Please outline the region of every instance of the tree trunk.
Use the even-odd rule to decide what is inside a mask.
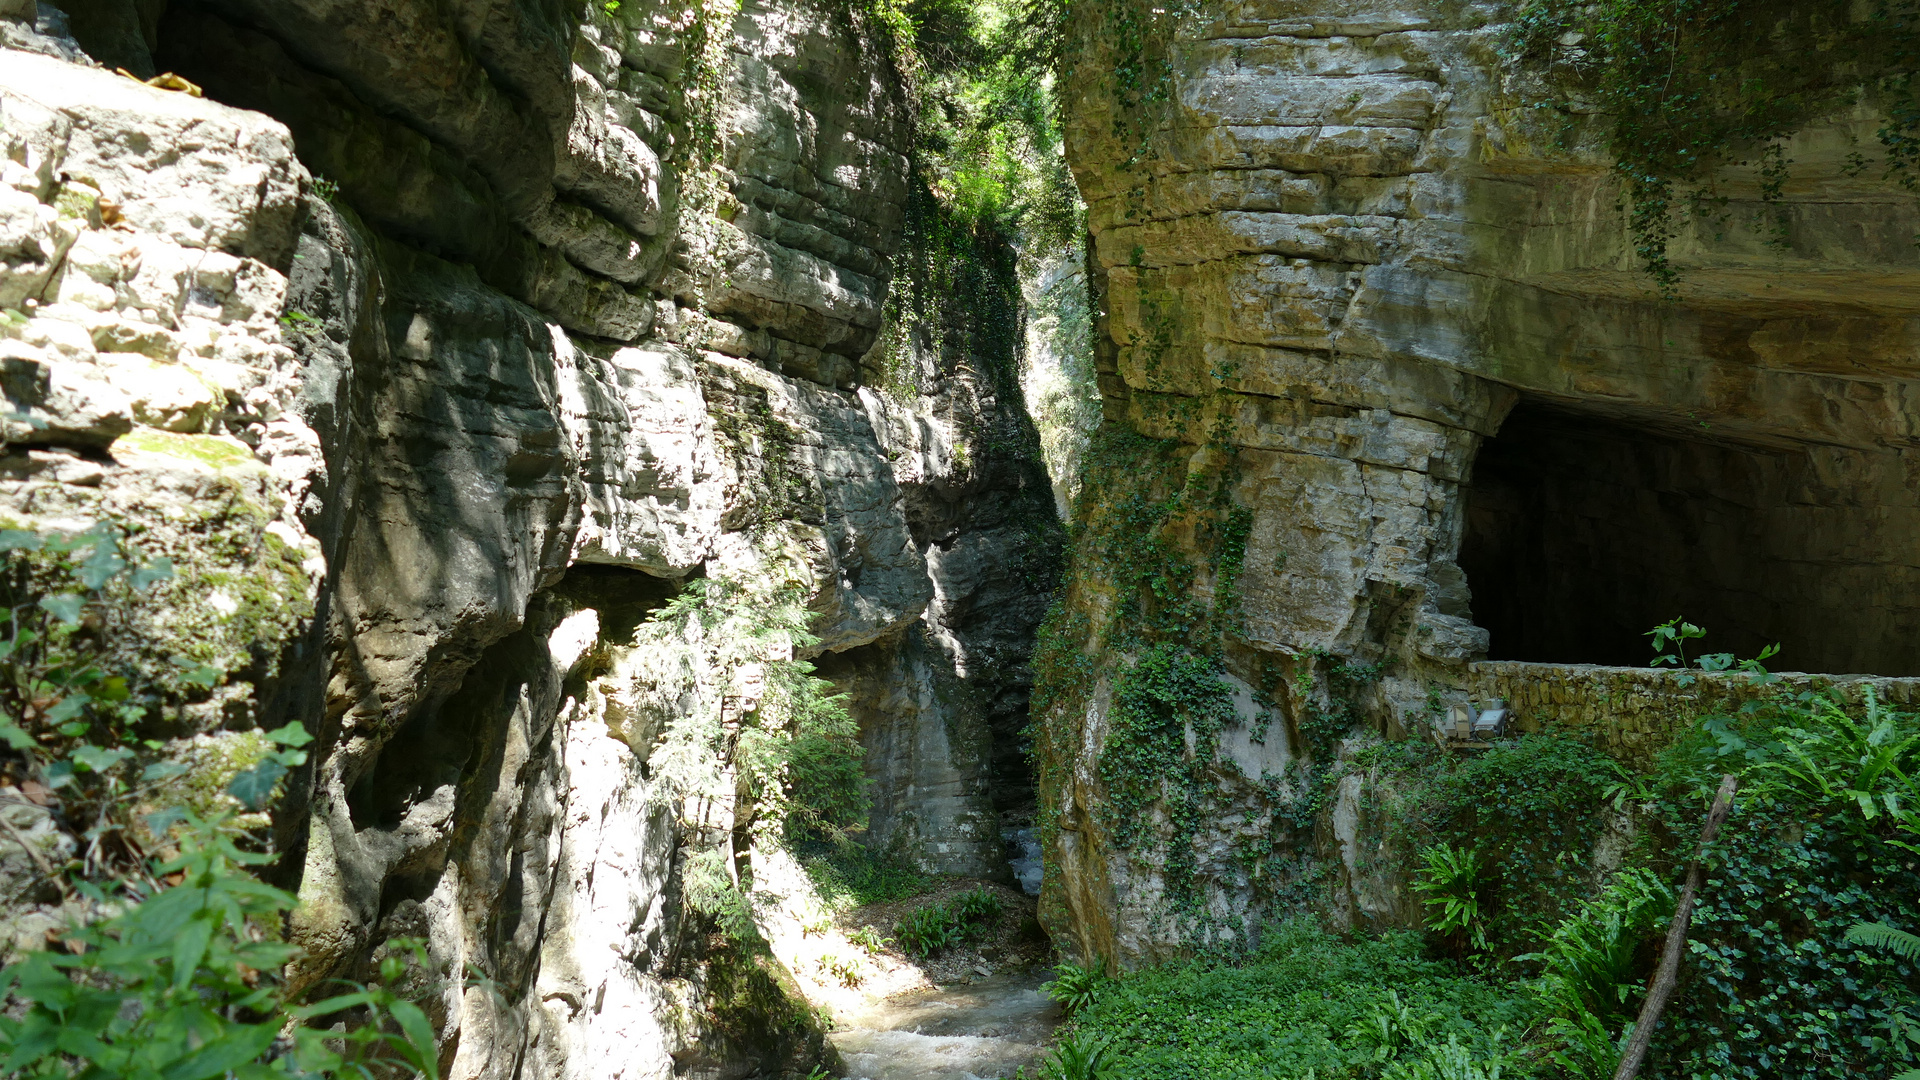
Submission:
[[[1702,875],[1701,861],[1707,847],[1715,838],[1729,812],[1738,781],[1734,775],[1725,775],[1719,788],[1704,827],[1698,851],[1689,865],[1685,881],[1666,940],[1662,956],[1630,1039],[1614,1076],[1614,1080],[1634,1080],[1646,1056],[1655,1026],[1675,989],[1695,899]]]

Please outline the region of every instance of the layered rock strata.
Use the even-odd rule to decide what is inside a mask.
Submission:
[[[781,972],[721,972],[681,900],[689,817],[649,779],[650,739],[622,704],[622,645],[691,576],[791,582],[802,590],[822,661],[858,703],[902,695],[916,706],[861,709],[871,768],[882,778],[877,840],[940,869],[1005,873],[986,751],[994,718],[1022,701],[1024,649],[1039,610],[1019,603],[1029,502],[1049,521],[1051,497],[1020,402],[968,349],[918,351],[919,392],[881,392],[873,347],[906,214],[911,131],[886,39],[848,11],[797,5],[509,4],[218,2],[135,6],[115,36],[84,26],[77,45],[47,4],[10,25],[0,76],[6,154],[0,286],[10,422],[2,497],[10,525],[56,528],[103,515],[155,522],[150,542],[184,568],[183,605],[214,577],[249,591],[207,617],[230,683],[197,711],[204,729],[249,730],[300,719],[318,739],[274,816],[280,880],[298,892],[296,985],[364,974],[395,935],[425,938],[433,970],[420,974],[449,1076],[730,1076],[791,1065],[820,1050],[805,1010],[781,1005]],[[80,44],[109,64],[176,71],[208,95],[156,88],[91,65]]]
[[[1168,917],[1160,849],[1125,852],[1099,822],[1109,680],[1058,714],[1061,831],[1048,907],[1087,952],[1133,963],[1183,950],[1193,926],[1255,927],[1291,878],[1235,869],[1243,846],[1265,847],[1271,813],[1294,789],[1269,783],[1305,756],[1302,724],[1344,710],[1388,738],[1422,730],[1432,712],[1495,685],[1530,710],[1555,713],[1514,681],[1558,679],[1551,668],[1487,673],[1479,660],[1640,663],[1648,627],[1679,614],[1709,627],[1708,650],[1785,645],[1777,666],[1912,676],[1916,549],[1913,425],[1920,203],[1895,182],[1845,165],[1879,125],[1870,101],[1815,122],[1787,141],[1784,204],[1766,205],[1754,171],[1729,168],[1716,180],[1725,216],[1686,219],[1669,252],[1681,274],[1678,301],[1661,301],[1638,259],[1599,119],[1588,116],[1565,133],[1528,106],[1554,88],[1500,59],[1514,5],[1240,1],[1137,17],[1161,30],[1138,56],[1122,56],[1106,26],[1122,5],[1087,5],[1078,15],[1068,154],[1086,199],[1103,299],[1102,388],[1108,421],[1163,440],[1198,473],[1226,476],[1233,503],[1251,513],[1237,592],[1241,624],[1223,652],[1242,718],[1265,760],[1217,767],[1216,805],[1194,841],[1206,887],[1181,919]],[[1084,558],[1070,605],[1090,621],[1082,644],[1109,662],[1113,607]],[[1355,918],[1398,918],[1397,908],[1347,876],[1329,902]],[[1209,601],[1218,578],[1203,571],[1193,589]],[[1278,868],[1294,851],[1282,844],[1259,861]],[[1768,240],[1777,210],[1785,241]]]

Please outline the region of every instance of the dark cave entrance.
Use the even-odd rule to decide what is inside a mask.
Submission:
[[[1756,446],[1715,439],[1712,429],[1654,431],[1641,424],[1524,400],[1478,455],[1467,494],[1467,516],[1459,562],[1471,586],[1473,619],[1491,633],[1490,659],[1645,666],[1652,656],[1647,630],[1679,614],[1709,632],[1689,645],[1688,656],[1731,651],[1742,659],[1777,641],[1782,652],[1768,665],[1776,670],[1920,675],[1920,514],[1898,453],[1812,447]]]

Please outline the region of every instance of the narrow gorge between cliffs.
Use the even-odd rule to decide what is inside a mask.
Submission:
[[[1592,1080],[1920,1076],[1920,179],[1920,0],[120,0],[0,0],[0,1073],[39,1078],[431,1077],[435,1080]]]

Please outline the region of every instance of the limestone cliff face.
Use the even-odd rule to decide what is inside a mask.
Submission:
[[[274,817],[284,883],[299,891],[297,983],[356,975],[397,935],[426,938],[440,988],[431,1008],[451,1076],[742,1075],[804,1057],[808,1026],[781,1021],[752,1036],[711,1023],[698,929],[680,907],[682,817],[649,792],[649,734],[626,725],[619,646],[689,575],[791,579],[803,588],[826,670],[858,703],[880,803],[875,836],[942,869],[1005,873],[988,750],[995,724],[1023,710],[1025,645],[1041,612],[1023,593],[1032,513],[1051,521],[1051,494],[1018,396],[970,349],[918,350],[919,392],[884,392],[874,344],[909,203],[910,115],[885,37],[841,5],[443,3],[217,0],[101,8],[69,29],[55,8],[10,7],[0,74],[6,152],[0,305],[23,312],[0,333],[12,420],[0,496],[9,519],[48,526],[104,513],[165,521],[235,502],[195,569],[264,584],[271,598],[212,621],[235,641],[229,700],[206,727],[304,722],[318,742]],[[81,46],[110,66],[178,71],[208,96],[151,88],[92,65]],[[196,529],[154,533],[187,552]]]
[[[1913,481],[1918,202],[1894,182],[1844,168],[1847,152],[1872,143],[1872,104],[1818,121],[1789,141],[1783,243],[1770,243],[1757,175],[1730,168],[1717,180],[1726,215],[1685,220],[1671,252],[1682,274],[1678,302],[1660,301],[1640,264],[1596,119],[1564,132],[1531,109],[1546,76],[1503,67],[1499,51],[1514,5],[1246,1],[1201,3],[1131,70],[1090,4],[1081,12],[1068,153],[1085,196],[1104,301],[1102,389],[1109,421],[1177,444],[1168,454],[1228,477],[1233,503],[1251,512],[1240,590],[1242,622],[1224,657],[1241,684],[1242,729],[1266,727],[1256,690],[1275,667],[1271,706],[1286,721],[1237,769],[1221,764],[1217,808],[1200,832],[1209,925],[1254,925],[1288,877],[1237,870],[1234,851],[1255,842],[1261,866],[1279,867],[1295,848],[1263,846],[1288,788],[1261,783],[1303,756],[1302,723],[1338,711],[1390,738],[1422,730],[1456,700],[1511,696],[1547,671],[1478,661],[1645,663],[1644,630],[1679,613],[1710,628],[1707,648],[1748,654],[1779,640],[1784,667],[1912,676],[1919,501]],[[1094,819],[1109,697],[1105,680],[1059,715],[1061,833],[1048,906],[1088,951],[1132,962],[1182,948],[1182,933],[1158,899],[1160,852],[1124,853]],[[1303,848],[1343,854],[1329,903],[1350,916],[1405,917],[1392,883],[1362,882],[1353,853],[1360,791],[1341,788],[1338,811]],[[1091,620],[1082,643],[1100,650],[1114,626],[1099,580],[1082,557],[1069,606]],[[1526,695],[1523,725],[1578,711],[1569,693]],[[1336,676],[1380,664],[1377,683]],[[1615,740],[1647,737],[1615,717]],[[1164,94],[1148,93],[1164,57]],[[1145,69],[1129,88],[1111,73]]]

